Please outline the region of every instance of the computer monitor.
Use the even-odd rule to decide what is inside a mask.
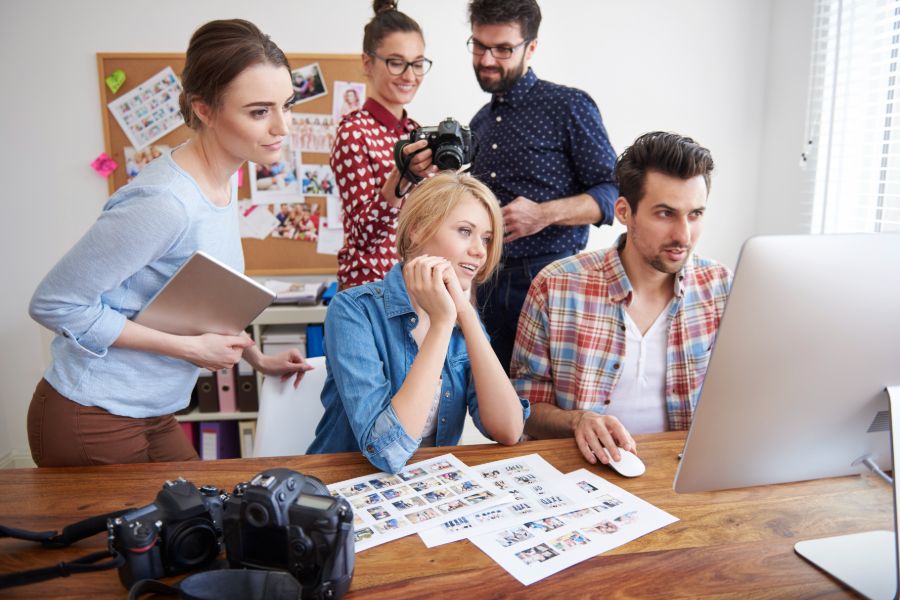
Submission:
[[[881,469],[890,470],[892,462],[888,387],[900,386],[900,233],[770,236],[753,237],[744,244],[674,484],[676,492],[693,492],[789,482],[860,473],[862,459],[869,456]],[[886,572],[883,582],[893,598],[896,590],[897,554],[895,532],[863,544],[880,543],[880,572]],[[895,524],[899,510],[895,493]],[[858,585],[836,574],[854,588]],[[900,413],[900,398],[896,398],[896,410]],[[900,446],[900,429],[894,432]]]

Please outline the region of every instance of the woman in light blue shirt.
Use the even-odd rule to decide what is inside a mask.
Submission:
[[[403,260],[381,280],[340,292],[332,301],[325,319],[325,349],[328,372],[321,399],[326,408],[309,453],[359,451],[379,469],[394,473],[400,471],[420,445],[441,446],[458,444],[467,410],[479,431],[507,446],[518,442],[529,411],[528,403],[517,396],[491,347],[471,299],[473,286],[489,278],[500,258],[503,220],[496,199],[488,188],[469,175],[444,172],[422,183],[408,198],[399,216],[396,247]]]
[[[278,160],[286,136],[293,93],[288,62],[282,51],[251,23],[241,20],[207,22],[194,33],[188,47],[182,80],[181,113],[195,134],[188,142],[149,164],[133,181],[114,194],[93,226],[40,283],[31,301],[30,316],[57,334],[51,346],[52,363],[37,387],[28,412],[29,444],[37,466],[56,466],[197,459],[171,413],[185,407],[200,370],[231,367],[242,357],[263,373],[300,377],[308,368],[297,350],[270,356],[262,355],[248,336],[205,335],[180,336],[149,329],[130,320],[195,251],[202,250],[235,269],[244,270],[236,204],[229,180],[246,160],[267,164]]]

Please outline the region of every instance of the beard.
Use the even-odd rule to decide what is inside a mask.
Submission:
[[[505,69],[501,66],[491,67],[481,67],[477,65],[473,66],[479,85],[483,91],[494,94],[503,94],[508,92],[525,73],[525,57],[524,52],[521,59],[518,64]],[[498,72],[501,76],[495,80],[489,80],[482,77],[482,71],[491,72]]]
[[[691,255],[692,247],[679,245],[665,247],[655,256],[646,258],[648,264],[658,271],[667,274],[676,274],[681,270]],[[674,265],[664,260],[663,255],[664,251],[669,250],[678,250],[682,249],[686,250],[685,258]]]

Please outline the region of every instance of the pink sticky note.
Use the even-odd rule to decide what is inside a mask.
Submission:
[[[243,166],[238,170],[237,175],[237,182],[238,188],[239,188],[243,187],[244,181],[244,170]]]
[[[105,153],[101,153],[91,164],[91,167],[100,175],[107,178],[113,173],[118,166],[116,162]]]

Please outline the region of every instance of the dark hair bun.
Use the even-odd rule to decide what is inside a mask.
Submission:
[[[390,11],[397,10],[397,0],[373,0],[373,9],[375,14],[377,15],[381,13]]]

